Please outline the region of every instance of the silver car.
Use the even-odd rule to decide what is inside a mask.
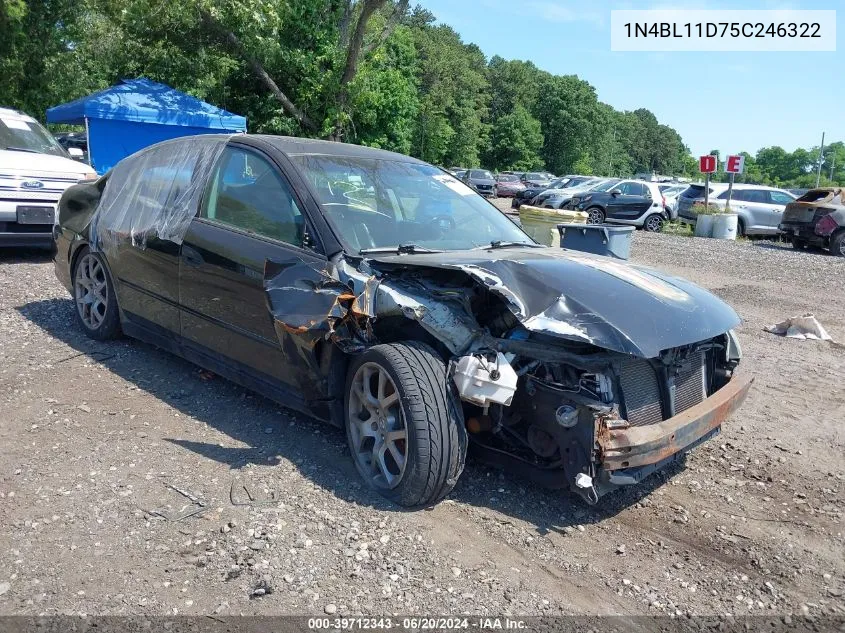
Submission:
[[[495,178],[490,171],[482,169],[469,169],[464,174],[461,179],[475,191],[484,196],[493,197],[497,197],[497,184]]]
[[[678,197],[689,187],[689,183],[661,183],[658,186],[665,200],[664,206],[671,220],[676,220],[678,216]]]
[[[542,192],[535,197],[532,202],[533,205],[542,208],[561,209],[563,205],[570,201],[577,194],[592,190],[603,185],[607,185],[607,189],[602,190],[608,190],[612,184],[619,182],[619,179],[600,178],[592,178],[576,186],[557,189],[549,189]]]
[[[797,198],[787,190],[759,185],[735,184],[730,205],[732,211],[738,215],[738,235],[776,235],[786,205]],[[698,183],[689,186],[678,198],[678,219],[683,223],[695,224],[696,218],[693,208],[694,203],[704,201],[704,184]],[[723,209],[727,203],[728,185],[724,183],[710,183],[710,203]]]

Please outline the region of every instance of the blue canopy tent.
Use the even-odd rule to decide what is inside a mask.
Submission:
[[[109,88],[47,110],[47,122],[84,125],[87,133],[89,161],[96,171],[102,175],[123,158],[145,147],[164,140],[188,135],[246,132],[246,119],[162,84],[143,78],[124,80]]]

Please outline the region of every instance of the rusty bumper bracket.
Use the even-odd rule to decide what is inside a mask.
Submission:
[[[680,414],[662,422],[641,427],[609,428],[604,421],[598,435],[603,470],[614,470],[644,466],[659,462],[683,450],[722,424],[744,401],[753,381],[753,377],[736,376],[730,382],[708,398]]]

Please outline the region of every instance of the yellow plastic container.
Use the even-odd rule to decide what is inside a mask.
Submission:
[[[560,247],[560,235],[556,225],[565,223],[574,224],[586,224],[588,216],[586,212],[540,208],[524,205],[519,208],[520,221],[524,231],[539,243],[549,246]]]

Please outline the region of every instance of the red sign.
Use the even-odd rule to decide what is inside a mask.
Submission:
[[[700,171],[703,173],[713,173],[717,171],[717,157],[714,155],[705,155],[700,157],[699,161]]]
[[[745,157],[741,155],[731,155],[726,157],[725,170],[728,173],[741,174],[744,170],[744,163]]]

